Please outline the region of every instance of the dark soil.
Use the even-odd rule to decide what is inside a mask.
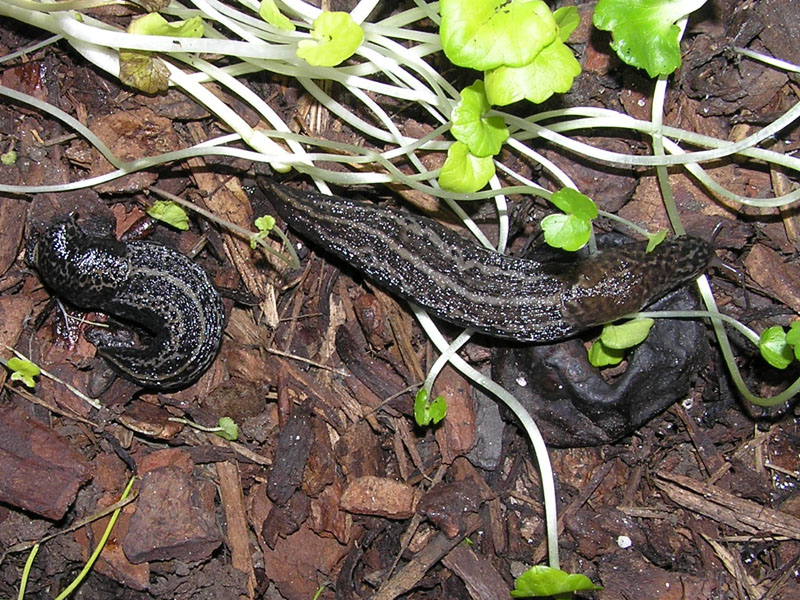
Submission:
[[[531,449],[515,423],[453,370],[444,370],[435,387],[448,401],[448,417],[428,430],[414,426],[412,399],[436,354],[406,307],[317,250],[303,251],[301,272],[289,272],[206,222],[196,219],[187,233],[151,225],[152,237],[188,253],[201,247],[198,259],[226,294],[227,332],[219,358],[197,384],[174,394],[143,394],[121,379],[104,388],[96,409],[62,384],[41,376],[33,392],[7,377],[0,401],[0,598],[16,597],[31,544],[44,539],[27,581],[27,598],[55,598],[77,575],[104,531],[109,511],[135,473],[134,500],[125,506],[99,559],[75,595],[82,598],[256,598],[308,600],[323,586],[320,598],[506,599],[516,574],[546,559],[540,480]],[[748,405],[734,390],[708,326],[696,323],[689,362],[656,393],[647,383],[664,376],[665,362],[627,365],[638,373],[625,398],[625,415],[646,413],[648,421],[594,436],[595,446],[569,447],[588,438],[580,416],[545,426],[556,476],[560,512],[562,569],[587,575],[605,590],[582,593],[584,598],[788,599],[800,597],[800,429],[795,404],[764,410]],[[740,45],[800,64],[800,6],[791,0],[713,0],[691,19],[683,44],[683,66],[671,79],[664,123],[724,139],[742,139],[786,111],[800,96],[796,77],[736,56],[730,47]],[[63,41],[0,66],[0,83],[52,103],[88,125],[122,159],[158,154],[219,135],[223,130],[207,112],[176,91],[154,96],[138,94],[90,66]],[[670,176],[687,231],[714,241],[719,259],[743,275],[716,268],[709,274],[719,306],[755,330],[789,324],[800,309],[799,221],[796,209],[750,209],[713,199],[678,168]],[[65,317],[23,258],[28,196],[5,196],[0,211],[0,343],[23,353],[65,383],[84,391],[100,389],[106,368],[84,336],[87,325]],[[88,191],[36,197],[49,206],[108,206],[120,235],[142,219],[152,185],[183,196],[244,227],[270,208],[252,180],[266,168],[241,160],[204,157],[104,183]],[[0,151],[17,150],[16,164],[0,166],[2,184],[37,185],[77,181],[112,169],[95,150],[54,118],[5,99],[0,106]],[[653,82],[611,55],[606,34],[591,30],[589,4],[571,43],[584,69],[571,92],[543,106],[601,105],[648,120]],[[667,226],[653,171],[609,169],[538,145],[601,207],[655,230]],[[314,104],[291,80],[258,78],[250,83],[287,120],[318,136],[355,142],[357,137],[329,114],[321,127],[306,112]],[[743,195],[768,198],[796,187],[797,174],[742,161],[727,161],[708,169],[719,183]],[[575,340],[548,348],[526,383],[547,401],[558,402],[556,373],[576,376]],[[794,381],[798,371],[771,369],[746,342],[733,337],[740,368],[753,391],[770,396]],[[45,33],[0,20],[0,56],[45,38]],[[167,419],[178,416],[212,427],[222,415],[232,417],[241,429],[236,443]],[[487,373],[499,343],[479,338],[461,354]],[[591,406],[597,407],[617,393],[596,390],[626,378],[622,367],[598,374]],[[646,139],[593,139],[610,150],[649,152]],[[800,148],[797,126],[781,131],[769,144],[787,154]],[[395,110],[401,127],[418,132],[424,116]],[[549,208],[514,197],[517,213],[543,215]],[[385,188],[348,191],[398,202]],[[225,97],[254,126],[259,118],[235,98]],[[536,226],[526,226],[515,247],[540,236]],[[577,384],[565,404],[587,406]],[[681,335],[665,328],[657,344]]]

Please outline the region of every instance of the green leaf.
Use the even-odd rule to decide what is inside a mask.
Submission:
[[[457,141],[451,145],[448,151],[446,160],[441,169],[438,181],[444,189],[460,193],[470,193],[480,190],[485,186],[495,173],[494,161],[491,156],[480,158],[471,154],[465,144]]]
[[[591,233],[591,223],[585,219],[577,216],[557,213],[546,216],[540,223],[547,243],[554,248],[561,248],[567,251],[573,252],[583,247],[589,240]]]
[[[593,22],[598,29],[610,31],[612,36],[611,46],[622,60],[628,64],[646,70],[650,78],[670,74],[681,65],[681,56],[679,40],[680,29],[675,22],[701,7],[707,0],[600,0],[594,9]]]
[[[164,36],[198,38],[202,37],[204,33],[204,22],[199,15],[183,21],[168,22],[158,13],[153,12],[132,20],[127,29],[128,33],[134,34]]]
[[[218,426],[221,430],[214,432],[219,436],[229,441],[235,441],[238,437],[238,426],[232,418],[228,417],[221,417],[218,421]]]
[[[563,188],[553,193],[549,201],[562,211],[589,220],[595,219],[598,214],[597,205],[587,196],[572,188]]]
[[[770,365],[779,369],[785,369],[793,360],[794,353],[791,347],[787,342],[787,335],[782,327],[778,326],[774,326],[765,330],[761,335],[759,341],[759,349],[762,356]]]
[[[648,235],[648,240],[646,248],[646,253],[650,252],[663,242],[668,232],[666,229],[664,229],[657,232]]]
[[[566,42],[571,34],[577,27],[580,23],[580,16],[576,7],[574,6],[566,6],[556,10],[553,15],[559,30],[559,36],[563,42]]]
[[[438,423],[446,416],[447,406],[445,399],[441,396],[437,396],[433,402],[428,402],[428,393],[425,388],[420,389],[415,398],[414,409],[415,420],[418,425],[422,427]]]
[[[571,89],[574,78],[582,72],[580,65],[569,48],[558,38],[545,48],[528,64],[518,67],[501,66],[485,73],[486,92],[489,102],[494,105],[504,106],[525,98],[534,103],[541,103],[555,93],[562,93]]]
[[[800,360],[800,320],[796,320],[791,323],[789,332],[786,335],[786,343],[793,347],[795,358]]]
[[[601,590],[602,586],[597,586],[587,577],[581,574],[570,574],[563,571],[546,566],[534,566],[515,579],[515,589],[510,592],[512,597],[551,596],[556,596],[582,590]]]
[[[334,67],[352,56],[362,43],[364,35],[362,29],[352,18],[348,12],[331,12],[327,11],[320,14],[314,22],[310,33],[312,38],[298,41],[297,56],[305,60],[313,66]]]
[[[624,357],[625,350],[609,348],[603,343],[601,339],[597,339],[591,345],[588,352],[588,359],[591,365],[597,368],[616,365],[620,363]]]
[[[509,133],[501,117],[491,117],[487,118],[483,116],[490,108],[486,95],[483,81],[477,80],[471,85],[463,89],[460,94],[461,99],[454,108],[451,115],[452,124],[450,132],[457,140],[467,145],[471,154],[478,157],[492,156],[498,154]]]
[[[620,325],[606,325],[602,331],[600,339],[606,347],[612,349],[623,350],[638,345],[646,339],[655,321],[650,318],[639,318],[630,320]]]
[[[21,359],[16,357],[12,357],[6,362],[7,366],[12,372],[10,377],[12,381],[20,381],[26,386],[34,389],[35,385],[34,377],[38,376],[41,372],[39,367],[35,364],[27,360]]]
[[[548,6],[540,0],[441,0],[439,5],[441,16],[440,35],[444,52],[448,59],[456,65],[484,71],[503,66],[518,67],[527,64],[545,47],[552,43],[558,33],[556,23]]]
[[[158,200],[145,212],[151,217],[166,223],[177,229],[185,231],[189,229],[189,222],[187,213],[181,206],[171,201],[164,201]]]
[[[282,14],[273,0],[262,0],[259,9],[259,14],[264,21],[273,26],[279,29],[287,31],[294,31],[296,26],[284,15]]]
[[[166,91],[168,87],[169,71],[164,62],[159,58],[146,51],[119,49],[119,62],[120,66],[119,79],[124,84],[148,94],[154,94]]]
[[[17,160],[17,151],[11,149],[6,152],[0,154],[0,164],[5,166],[9,166],[15,164]]]
[[[259,232],[250,238],[250,245],[252,249],[255,249],[259,240],[264,241],[276,224],[275,218],[269,215],[264,215],[255,219],[254,224]]]

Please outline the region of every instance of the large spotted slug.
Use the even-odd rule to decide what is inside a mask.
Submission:
[[[260,179],[259,183],[272,198],[276,211],[299,235],[345,261],[391,292],[417,304],[443,320],[496,337],[533,342],[546,342],[568,337],[591,326],[606,323],[639,309],[704,272],[714,253],[709,244],[699,238],[686,236],[667,240],[646,254],[644,243],[627,243],[569,263],[549,263],[511,257],[479,247],[429,218],[394,211],[350,199],[300,191]]]
[[[225,310],[219,294],[204,270],[182,254],[162,244],[146,241],[123,242],[86,233],[77,223],[74,215],[51,224],[42,231],[31,231],[26,250],[27,261],[38,270],[41,280],[59,296],[77,307],[104,312],[144,328],[146,335],[138,347],[106,336],[98,337],[98,353],[105,358],[126,378],[143,387],[164,390],[180,389],[196,381],[211,364],[219,349],[225,324]]]

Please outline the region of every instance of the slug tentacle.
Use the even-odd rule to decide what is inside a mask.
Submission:
[[[98,351],[128,379],[144,387],[167,390],[185,387],[197,380],[213,361],[219,349],[225,322],[225,310],[218,292],[203,269],[181,253],[160,243],[141,241],[123,243],[114,239],[87,234],[79,227],[73,214],[67,219],[53,223],[42,232],[33,232],[27,247],[28,261],[36,268],[44,282],[61,297],[79,308],[104,312],[142,327],[150,335],[140,347],[124,345],[110,336],[97,334],[89,340],[98,343]]]
[[[279,215],[302,237],[344,260],[390,292],[416,303],[443,320],[496,337],[535,342],[547,342],[567,337],[591,326],[608,322],[641,308],[703,272],[714,254],[711,246],[697,237],[683,237],[665,241],[648,254],[643,243],[625,244],[564,265],[510,257],[475,245],[430,218],[405,214],[350,199],[305,192],[261,179],[258,183],[268,192]]]

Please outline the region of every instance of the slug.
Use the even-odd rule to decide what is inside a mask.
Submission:
[[[395,211],[351,199],[301,191],[259,179],[259,183],[271,197],[276,211],[298,235],[334,254],[395,295],[414,302],[442,320],[495,337],[528,342],[547,342],[562,339],[595,325],[606,323],[638,310],[704,272],[713,256],[712,246],[700,238],[685,236],[666,240],[647,254],[644,242],[624,244],[569,263],[550,263],[507,256],[478,246],[431,219]]]
[[[97,351],[127,379],[143,387],[167,391],[183,388],[195,382],[212,363],[220,347],[225,323],[225,310],[219,294],[204,270],[181,253],[160,243],[145,241],[124,242],[87,233],[79,226],[74,213],[67,218],[53,222],[43,230],[30,232],[25,258],[38,272],[44,283],[67,302],[86,310],[98,310],[141,327],[147,333],[138,348],[106,334],[88,338],[98,346]]]

